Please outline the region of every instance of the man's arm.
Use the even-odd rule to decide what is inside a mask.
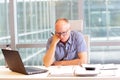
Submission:
[[[62,66],[70,65],[77,65],[86,64],[87,62],[87,52],[80,52],[82,53],[78,53],[79,58],[73,60],[69,60],[57,61],[52,64],[54,65],[64,65]]]
[[[51,43],[49,48],[45,54],[44,59],[43,57],[43,62],[46,67],[51,66],[49,65],[53,64],[55,52],[56,46],[59,41],[59,38],[55,35],[54,34],[52,41],[52,43]]]

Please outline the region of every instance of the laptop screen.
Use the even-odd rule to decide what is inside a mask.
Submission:
[[[10,50],[2,49],[2,51],[8,66],[11,71],[12,69],[12,71],[21,73],[26,74],[36,74],[43,73],[49,71],[47,69],[43,69],[34,67],[24,67],[24,65],[22,61],[18,51],[12,50]]]
[[[8,66],[10,70],[21,73],[26,74],[26,73],[23,62],[22,61],[18,51],[12,50],[10,50],[2,49],[3,54]]]

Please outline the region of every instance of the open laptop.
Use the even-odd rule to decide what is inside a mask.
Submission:
[[[22,61],[18,51],[14,50],[10,50],[2,49],[2,52],[7,63],[9,69],[15,72],[16,72],[28,75],[31,74],[35,74],[44,73],[48,71],[47,69],[43,69],[34,67],[24,67],[24,65]]]

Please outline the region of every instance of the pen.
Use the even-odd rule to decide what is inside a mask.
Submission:
[[[55,33],[51,32],[52,35],[55,35],[53,34]]]

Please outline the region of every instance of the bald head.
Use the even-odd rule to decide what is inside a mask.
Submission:
[[[65,18],[60,18],[56,20],[56,24],[58,21],[65,21],[66,23],[70,22]]]
[[[57,19],[55,25],[55,29],[60,28],[58,29],[66,28],[66,29],[70,28],[70,25],[68,20],[64,18],[59,18],[61,19]]]
[[[59,18],[61,19],[57,19],[55,25],[55,31],[56,35],[60,38],[61,42],[64,42],[65,43],[68,39],[70,35],[70,25],[67,19],[63,18]]]

